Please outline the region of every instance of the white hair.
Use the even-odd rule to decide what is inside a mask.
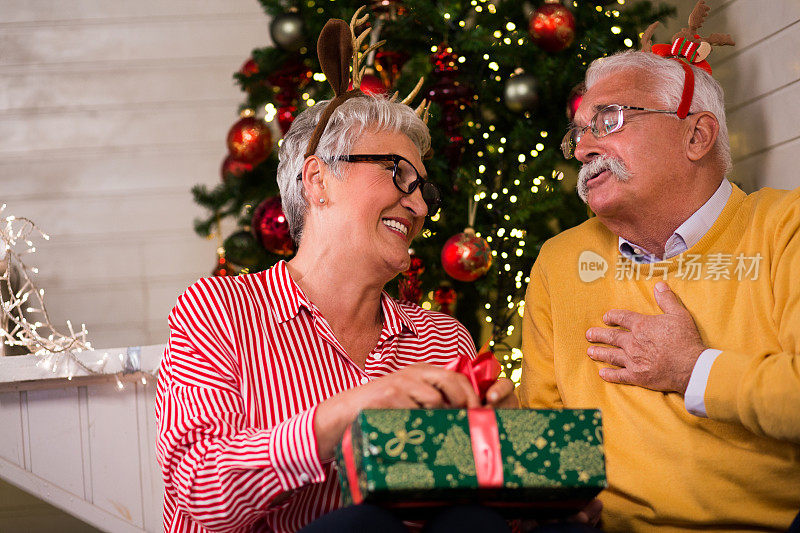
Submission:
[[[387,97],[368,95],[364,97],[350,98],[334,110],[316,149],[315,154],[327,163],[336,178],[342,179],[341,166],[338,157],[350,154],[353,146],[365,132],[399,132],[407,136],[419,150],[421,156],[427,152],[431,143],[430,134],[426,125],[408,105],[390,101]],[[302,112],[294,120],[280,145],[277,178],[281,196],[283,210],[288,222],[292,238],[299,245],[302,235],[307,205],[302,181],[297,179],[301,174],[309,141],[320,118],[331,100],[325,100]]]
[[[585,81],[587,89],[601,79],[626,69],[637,69],[648,72],[660,86],[659,99],[666,110],[676,110],[680,102],[684,83],[684,70],[675,60],[661,57],[649,52],[630,50],[593,61],[587,71]],[[690,112],[708,111],[714,114],[719,124],[719,130],[715,145],[716,152],[727,174],[731,169],[732,165],[724,104],[724,93],[722,88],[712,76],[700,68],[692,67],[695,75],[695,87]]]

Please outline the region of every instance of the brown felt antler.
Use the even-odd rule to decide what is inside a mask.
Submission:
[[[688,27],[683,28],[672,37],[673,41],[680,38],[693,39],[695,35],[704,22],[710,9],[705,3],[704,0],[698,0],[689,17],[688,22]]]
[[[659,22],[657,21],[649,25],[641,37],[641,51],[645,51],[649,52],[651,48],[652,42],[651,42],[654,31],[659,24]]]
[[[349,25],[341,19],[330,19],[320,33],[317,45],[318,56],[322,70],[333,90],[335,96],[330,102],[320,118],[307,147],[305,157],[313,155],[330,118],[337,107],[349,99],[366,95],[359,89],[366,67],[362,65],[363,59],[374,50],[385,44],[385,40],[374,43],[361,53],[360,49],[371,30],[367,28],[356,37],[355,29],[367,21],[370,15],[359,16],[366,7],[362,6],[354,14]],[[424,100],[415,112],[427,123],[429,104]],[[425,79],[421,78],[412,92],[402,103],[407,104],[417,95]],[[352,63],[352,89],[348,90],[351,76],[350,67]],[[396,100],[397,93],[391,100]]]

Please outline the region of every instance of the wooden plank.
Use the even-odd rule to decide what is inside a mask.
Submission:
[[[737,178],[741,177],[752,182],[755,188],[770,187],[781,189],[792,189],[800,187],[800,179],[797,174],[797,162],[800,151],[800,136],[784,144],[774,147],[767,151],[761,152],[735,162],[732,175]]]
[[[87,386],[89,431],[88,448],[92,463],[91,476],[94,492],[91,501],[98,507],[118,516],[142,529],[143,523],[141,471],[141,462],[150,460],[139,453],[138,445],[137,406],[135,388],[123,394],[114,385],[108,384]]]
[[[84,489],[83,498],[88,501],[93,501],[94,488],[92,472],[93,470],[92,466],[93,460],[89,441],[91,421],[89,415],[87,386],[77,386],[79,414],[80,419],[79,424],[81,440],[81,447],[83,459],[82,463],[83,471],[83,479]]]
[[[52,198],[21,201],[8,205],[7,212],[26,216],[34,220],[39,227],[56,240],[63,235],[77,236],[112,235],[124,240],[128,234],[133,235],[149,232],[184,231],[188,239],[193,233],[193,218],[203,213],[201,208],[193,202],[191,195],[184,193],[156,194],[143,193],[139,195],[91,197],[82,200],[74,199],[63,201],[56,197]],[[46,246],[46,242],[39,241],[36,246]]]
[[[150,241],[145,233],[138,242],[131,239],[102,243],[82,243],[77,246],[74,242],[52,239],[40,247],[31,259],[40,266],[37,284],[50,292],[55,289],[77,289],[106,287],[112,284],[124,284],[137,283],[144,279],[183,285],[186,281],[210,274],[216,258],[216,243],[184,232],[174,232],[170,235],[154,235]],[[45,269],[43,265],[59,265],[58,268]]]
[[[26,386],[34,382],[64,379],[73,374],[75,380],[95,376],[80,369],[74,369],[73,373],[62,364],[58,365],[56,371],[36,364],[42,360],[40,355],[22,355],[18,356],[0,358],[0,385],[6,385],[16,383]],[[107,363],[96,373],[112,377],[123,370],[123,360],[128,352],[128,347],[116,347],[112,348],[86,351],[75,354],[78,359],[86,365],[92,368],[105,359]],[[164,344],[135,347],[140,350],[140,369],[149,373],[154,373],[159,366],[164,349]],[[22,412],[24,417],[28,411],[24,404],[28,401],[22,396],[20,400],[23,405]],[[23,434],[28,423],[26,418],[23,418]]]
[[[224,142],[225,132],[220,131],[219,138],[194,145],[188,144],[180,148],[159,146],[145,147],[127,152],[119,150],[102,152],[76,150],[43,159],[36,151],[26,153],[27,157],[3,158],[0,162],[0,175],[14,184],[0,184],[3,194],[3,202],[11,205],[15,200],[57,196],[63,198],[83,197],[89,195],[164,193],[175,193],[182,192],[188,195],[192,185],[203,183],[213,186],[221,181],[220,166],[227,152]]]
[[[270,42],[265,18],[244,14],[210,17],[198,20],[167,18],[159,20],[144,19],[128,21],[124,20],[108,20],[101,24],[34,26],[25,25],[0,27],[0,47],[4,52],[0,57],[0,66],[24,65],[31,66],[44,64],[107,61],[112,63],[129,61],[178,58],[192,60],[197,58],[239,55],[244,59],[252,48],[251,43],[260,42],[262,47]]]
[[[748,155],[785,142],[800,136],[800,107],[790,102],[800,102],[800,80],[790,85],[737,109],[729,114],[728,123],[730,135],[732,153],[736,159],[742,159]]]
[[[23,443],[23,423],[21,413],[22,406],[19,392],[0,392],[0,432],[0,457],[14,465],[20,466],[24,466]]]
[[[241,66],[234,61],[225,60],[224,65],[197,61],[177,66],[169,64],[140,68],[118,65],[102,70],[79,68],[64,72],[33,69],[24,72],[10,73],[0,76],[0,112],[42,110],[50,112],[74,108],[111,108],[179,101],[191,101],[201,106],[211,103],[220,103],[234,107],[243,99],[243,93],[235,84],[232,75]]]
[[[72,0],[68,2],[60,2],[52,0],[3,0],[3,24],[60,21],[82,21],[95,23],[109,19],[145,16],[152,17],[185,17],[189,14],[195,16],[228,14],[255,15],[263,15],[263,11],[259,8],[258,3],[250,0],[171,0],[167,2],[160,0],[138,0],[134,2],[109,2],[105,0]]]
[[[83,475],[81,438],[76,429],[80,427],[77,390],[73,387],[65,389],[28,391],[28,403],[31,461],[30,472],[71,494],[81,498],[83,494]]]
[[[127,147],[158,144],[180,146],[197,142],[219,142],[220,154],[225,154],[225,135],[238,118],[235,105],[231,103],[214,103],[203,107],[202,112],[191,101],[158,106],[133,107],[124,109],[63,111],[58,113],[5,115],[0,118],[0,136],[4,141],[0,148],[0,155],[38,151],[41,157],[46,157],[49,151],[112,146]]]
[[[116,533],[141,533],[142,529],[138,528],[123,520],[97,507],[48,480],[30,473],[23,469],[0,458],[0,477],[18,487],[67,512],[76,517],[105,531],[112,531]]]
[[[149,381],[145,384],[137,384],[136,387],[139,454],[146,459],[141,462],[142,494],[142,500],[144,527],[147,531],[162,531],[162,496],[164,492],[164,486],[156,459],[155,445],[157,436],[157,422],[155,416],[155,400],[157,385],[155,381]]]
[[[715,78],[721,83],[726,93],[726,102],[729,108],[734,109],[761,95],[774,91],[800,79],[800,64],[797,60],[797,52],[800,48],[800,22],[791,27],[767,38],[756,45],[731,56],[728,61],[713,64]]]
[[[0,185],[3,190],[3,202],[11,205],[15,200],[57,196],[64,198],[116,194],[173,193],[182,192],[188,195],[191,187],[200,182],[213,186],[220,182],[220,166],[227,152],[224,143],[224,132],[220,132],[220,139],[169,150],[156,147],[127,152],[119,151],[100,153],[73,151],[58,157],[41,158],[41,153],[29,152],[28,157],[6,158],[0,160],[0,176],[14,183],[13,187]]]
[[[707,35],[714,32],[729,33],[735,38],[736,47],[720,47],[714,50],[710,60],[715,71],[718,65],[723,64],[738,53],[783,30],[800,20],[800,3],[795,0],[771,0],[768,4],[761,0],[736,0],[728,3],[710,13],[702,28],[702,34]]]

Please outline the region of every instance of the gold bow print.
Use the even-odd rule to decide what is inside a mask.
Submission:
[[[418,429],[416,429],[409,431],[401,430],[396,433],[396,436],[386,442],[385,448],[386,454],[391,457],[397,457],[402,453],[406,444],[418,445],[425,441],[425,435],[423,431]]]

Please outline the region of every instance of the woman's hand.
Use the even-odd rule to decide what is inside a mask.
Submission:
[[[360,410],[368,408],[471,408],[480,406],[480,399],[465,376],[438,366],[427,364],[415,364],[406,367],[361,386],[344,391],[319,404],[314,419],[314,430],[317,440],[317,449],[321,462],[330,459],[346,428],[353,421]],[[499,388],[496,392],[501,401],[508,396],[507,385]],[[496,382],[489,391],[499,386]]]
[[[517,398],[514,393],[515,389],[514,383],[510,379],[501,377],[492,385],[488,388],[486,396],[487,406],[495,408],[519,408],[519,403]]]

